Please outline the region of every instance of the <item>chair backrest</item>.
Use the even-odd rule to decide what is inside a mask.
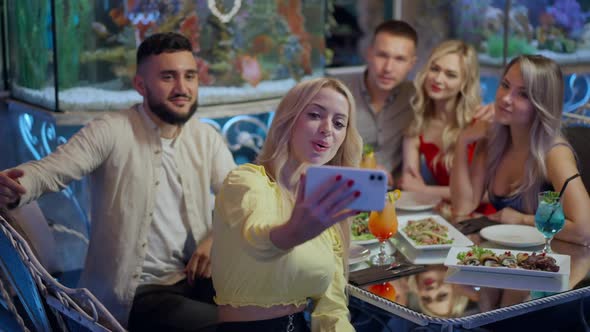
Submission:
[[[564,129],[564,133],[572,147],[576,153],[578,160],[578,165],[580,168],[580,174],[587,191],[590,191],[590,127],[582,126],[572,126]]]
[[[36,200],[32,202],[15,209],[7,211],[18,225],[17,231],[23,230],[21,234],[25,239],[45,269],[50,273],[54,273],[63,271],[61,262],[58,258],[56,241],[48,222],[38,204]]]
[[[51,331],[51,329],[47,314],[44,308],[42,298],[36,286],[36,284],[27,266],[22,259],[18,251],[18,244],[10,234],[5,227],[0,230],[0,267],[7,280],[15,291],[33,326],[36,331]]]
[[[26,240],[16,231],[0,213],[0,259],[6,274],[15,275],[18,284],[23,290],[19,296],[29,307],[27,311],[32,318],[40,321],[35,324],[36,331],[51,331],[46,314],[42,315],[43,301],[59,316],[58,321],[65,320],[74,322],[76,326],[85,328],[90,331],[126,331],[121,325],[95,296],[86,288],[74,289],[63,286],[50,275],[36,258]]]

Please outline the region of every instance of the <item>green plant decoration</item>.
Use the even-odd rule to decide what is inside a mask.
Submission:
[[[90,31],[92,4],[93,3],[89,1],[67,0],[55,0],[55,12],[57,44],[57,49],[58,83],[59,89],[64,89],[72,87],[79,83],[80,67],[80,56],[84,48],[84,41],[88,39],[88,35]]]
[[[530,45],[525,39],[514,37],[509,37],[507,45],[507,57],[510,58],[522,54],[531,54],[535,52],[535,48]],[[503,49],[504,45],[503,38],[497,35],[493,35],[488,38],[487,43],[487,52],[490,56],[495,58],[499,58],[503,56]]]
[[[12,41],[15,43],[25,43],[22,45],[14,45],[11,49],[12,56],[15,60],[12,64],[14,67],[13,71],[15,79],[15,83],[21,86],[33,89],[40,89],[46,84],[49,68],[48,69],[49,57],[49,48],[50,30],[47,24],[47,20],[49,13],[49,2],[31,0],[11,1],[8,18],[13,30],[9,32],[13,37]]]

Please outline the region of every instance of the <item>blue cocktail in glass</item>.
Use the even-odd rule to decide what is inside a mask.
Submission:
[[[551,191],[540,192],[538,196],[538,205],[535,216],[535,227],[545,236],[545,246],[542,252],[549,253],[551,252],[550,243],[554,235],[564,227],[565,222],[565,218],[561,202],[560,201],[559,193]]]

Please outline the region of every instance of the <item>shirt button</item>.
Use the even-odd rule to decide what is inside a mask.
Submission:
[[[152,217],[153,215],[152,211],[151,213],[150,211],[149,216]]]
[[[158,186],[160,182],[158,180],[157,182],[156,180],[155,185]]]
[[[161,151],[160,150],[156,150],[155,153],[155,154],[159,154]]]

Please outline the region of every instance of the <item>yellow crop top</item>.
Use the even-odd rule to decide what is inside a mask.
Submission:
[[[213,227],[212,268],[212,276],[216,294],[215,301],[220,305],[242,306],[251,305],[265,307],[276,305],[304,305],[310,297],[314,303],[312,315],[312,331],[354,331],[349,319],[345,289],[346,282],[343,272],[342,246],[340,237],[334,227],[328,229],[315,238],[287,251],[279,249],[270,241],[269,234],[270,229],[287,221],[291,217],[292,206],[283,206],[280,189],[266,174],[264,167],[251,164],[244,164],[229,173],[216,198]]]

